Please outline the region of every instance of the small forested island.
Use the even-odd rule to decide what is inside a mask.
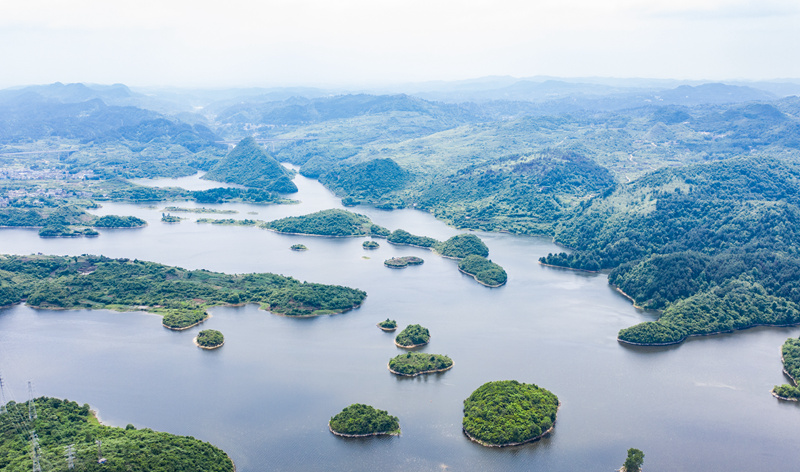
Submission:
[[[301,244],[295,244],[291,246],[290,249],[294,251],[304,251],[308,249],[305,245]]]
[[[44,238],[61,237],[79,237],[83,236],[90,237],[95,237],[100,234],[92,228],[75,229],[69,226],[57,225],[53,226],[46,226],[39,229],[38,234],[39,236]]]
[[[430,237],[414,235],[402,229],[397,229],[387,236],[387,241],[393,244],[404,245],[408,245],[426,248],[433,248],[439,241]]]
[[[175,329],[196,324],[207,316],[204,311],[210,306],[249,303],[259,303],[262,308],[277,314],[291,316],[311,316],[341,313],[360,306],[366,296],[365,292],[353,288],[304,282],[289,277],[268,273],[257,273],[232,275],[204,270],[189,270],[140,260],[114,259],[102,256],[36,256],[0,255],[0,307],[24,301],[31,307],[54,309],[88,308],[93,309],[110,309],[122,311],[141,310],[163,315],[165,326]]]
[[[243,220],[228,218],[198,218],[195,223],[202,224],[208,224],[228,226],[254,226],[259,223],[257,220],[247,219],[241,219]]]
[[[161,210],[163,212],[180,212],[193,213],[204,214],[202,213],[211,214],[235,214],[239,212],[235,210],[224,209],[208,208],[205,207],[195,208],[168,206]]]
[[[352,404],[336,415],[332,417],[329,423],[329,428],[332,433],[339,436],[348,437],[362,437],[382,435],[400,435],[400,430],[398,418],[390,415],[386,411],[377,409],[371,406],[363,404]]]
[[[424,263],[424,259],[414,256],[404,256],[402,257],[397,257],[385,260],[384,265],[391,268],[404,268],[410,265],[420,265]]]
[[[92,223],[92,226],[102,228],[134,228],[146,226],[146,221],[137,217],[131,216],[106,215],[101,217],[100,217]]]
[[[288,217],[264,223],[261,227],[282,233],[340,237],[349,236],[379,235],[389,231],[375,224],[366,216],[339,209],[330,209],[296,217]]]
[[[200,331],[195,339],[196,344],[201,348],[206,349],[216,349],[220,347],[224,344],[224,338],[223,334],[219,331],[210,329]]]
[[[380,244],[374,241],[364,241],[362,244],[362,248],[369,250],[376,249],[380,247]]]
[[[559,401],[556,395],[545,389],[532,384],[525,384],[514,380],[489,382],[476,389],[464,402],[463,432],[472,440],[482,445],[499,447],[519,445],[537,440],[551,432],[555,424]]]
[[[472,276],[475,280],[484,285],[490,287],[499,287],[506,283],[507,279],[507,275],[504,269],[499,265],[479,255],[468,255],[458,263],[458,267],[460,271]]]
[[[630,448],[627,452],[627,457],[620,471],[623,472],[641,472],[641,468],[643,464],[644,460],[644,454],[641,450],[634,448]]]
[[[386,320],[378,323],[377,325],[381,330],[386,331],[393,331],[397,329],[397,324],[396,320],[390,320],[388,317]]]
[[[395,343],[398,347],[407,348],[412,348],[424,345],[428,343],[430,339],[430,334],[428,329],[418,324],[414,324],[408,326],[397,335],[395,339]]]
[[[798,379],[800,379],[800,339],[794,338],[789,338],[783,345],[781,349],[784,372],[791,380],[791,384],[786,384],[774,387],[772,391],[773,395],[780,399],[791,401],[800,401],[800,388],[798,388]]]
[[[75,402],[53,398],[41,397],[33,401],[37,415],[29,421],[29,403],[8,402],[0,418],[0,468],[5,472],[30,472],[32,463],[30,431],[36,431],[39,441],[40,463],[45,470],[68,470],[65,458],[65,445],[73,445],[74,469],[84,471],[152,471],[163,470],[186,471],[232,472],[236,469],[231,459],[220,449],[206,442],[187,436],[180,436],[148,429],[137,429],[130,424],[125,428],[102,426],[87,404],[80,406]],[[102,453],[106,463],[98,465],[98,447],[96,441],[102,442]]]
[[[162,213],[161,221],[165,223],[179,223],[185,218],[183,218],[166,213]]]
[[[460,234],[450,238],[446,241],[437,243],[433,246],[433,250],[437,253],[445,257],[458,259],[462,259],[470,255],[475,255],[483,257],[487,257],[489,253],[488,248],[478,236],[471,234]]]
[[[452,368],[453,364],[452,359],[444,355],[415,352],[407,352],[409,353],[399,355],[393,358],[389,361],[388,367],[391,372],[398,375],[407,376],[414,376],[431,373],[443,372]]]

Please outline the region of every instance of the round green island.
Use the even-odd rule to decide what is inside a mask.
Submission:
[[[374,241],[364,241],[362,244],[362,248],[366,250],[371,250],[376,249],[380,247],[380,244]]]
[[[290,249],[294,251],[304,251],[308,249],[305,245],[301,244],[295,244],[291,246]]]
[[[452,359],[447,356],[443,355],[414,352],[407,352],[409,353],[399,355],[393,358],[389,362],[388,367],[391,372],[397,375],[406,376],[414,376],[432,373],[443,372],[449,370],[453,365]]]
[[[222,333],[216,330],[206,329],[208,330],[202,330],[195,339],[195,342],[198,347],[205,349],[216,349],[220,347],[224,344],[224,337]]]
[[[412,348],[424,345],[428,343],[430,339],[430,334],[428,329],[418,324],[410,325],[400,332],[395,339],[395,343],[398,347],[405,348]]]
[[[385,260],[383,264],[390,268],[404,268],[410,265],[419,265],[424,263],[424,259],[414,256],[404,256],[402,257],[397,257]]]
[[[352,404],[330,419],[329,428],[332,433],[339,436],[348,437],[362,437],[384,435],[400,435],[400,430],[398,418],[390,415],[386,411],[377,409],[371,406],[363,404]]]
[[[386,331],[395,331],[397,328],[397,324],[396,320],[390,320],[388,317],[386,320],[378,323],[377,325],[381,330]]]
[[[556,395],[547,390],[532,384],[521,383],[514,380],[489,382],[478,388],[464,402],[464,415],[462,425],[464,433],[472,440],[484,446],[496,447],[513,446],[535,441],[550,433],[554,427],[559,401]]]

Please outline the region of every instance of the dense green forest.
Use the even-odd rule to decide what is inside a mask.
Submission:
[[[91,225],[95,227],[106,228],[126,228],[141,227],[147,225],[146,221],[136,217],[130,216],[126,216],[106,215],[96,219]]]
[[[444,355],[415,352],[407,352],[409,353],[398,355],[390,360],[388,366],[391,372],[401,375],[410,376],[447,370],[452,367],[453,363],[452,359]]]
[[[373,224],[366,216],[339,209],[329,209],[297,217],[288,217],[266,223],[261,227],[284,233],[309,234],[323,236],[346,236],[379,235],[386,233],[386,229]]]
[[[773,158],[739,159],[659,170],[588,203],[583,210],[561,224],[556,231],[556,240],[576,249],[570,253],[551,254],[541,259],[544,263],[581,269],[595,270],[613,268],[608,279],[632,298],[638,306],[664,310],[658,322],[647,322],[620,332],[620,340],[642,344],[659,344],[680,342],[688,336],[742,329],[758,325],[784,325],[800,323],[800,278],[800,231],[800,167],[793,162]]]
[[[31,432],[35,431],[39,442],[41,470],[56,471],[69,471],[64,448],[74,444],[74,470],[87,471],[147,472],[154,471],[184,471],[233,472],[234,465],[230,458],[220,449],[210,444],[188,436],[179,436],[147,429],[136,429],[131,425],[123,429],[99,425],[87,404],[81,406],[74,402],[52,398],[41,397],[34,400],[37,418],[29,420],[27,403],[8,402],[0,416],[0,469],[6,472],[24,472],[32,470]],[[95,441],[101,441],[102,456],[106,461],[102,464],[98,463],[98,447]]]
[[[522,443],[536,439],[550,430],[554,425],[559,404],[558,397],[545,389],[532,384],[526,384],[512,380],[488,382],[477,389],[464,401],[463,429],[468,436],[485,445],[508,445]]]
[[[357,436],[366,435],[399,434],[400,430],[398,418],[390,415],[386,411],[377,409],[371,406],[363,404],[352,404],[331,418],[329,425],[332,432],[342,435],[350,435]]]
[[[794,338],[789,338],[783,345],[781,349],[782,359],[784,371],[791,379],[791,384],[785,384],[773,387],[773,392],[776,396],[797,401],[800,401],[800,389],[796,380],[800,379],[800,339]]]
[[[419,345],[423,345],[428,343],[430,339],[430,334],[428,329],[418,324],[412,324],[414,325],[409,325],[405,328],[396,336],[395,341],[396,344],[401,347],[414,347]]]
[[[371,250],[376,249],[380,247],[380,245],[378,242],[369,240],[371,241],[365,241],[362,243],[362,247],[367,250]]]
[[[391,268],[404,268],[410,265],[420,265],[424,263],[424,259],[414,256],[403,256],[401,257],[396,257],[384,260],[384,265]]]
[[[28,305],[43,308],[84,308],[128,310],[145,309],[152,312],[165,314],[165,321],[174,319],[166,316],[180,316],[180,325],[204,315],[204,310],[209,306],[226,304],[257,303],[274,313],[292,316],[304,316],[345,312],[360,305],[366,297],[366,292],[346,287],[301,282],[289,277],[266,273],[230,275],[202,270],[192,271],[139,260],[113,259],[101,256],[60,257],[56,256],[0,256],[0,306],[16,303],[26,299]]]
[[[471,234],[460,234],[450,238],[446,241],[435,244],[432,248],[442,256],[459,259],[465,258],[469,255],[475,255],[483,257],[487,257],[489,253],[489,249],[478,236]]]
[[[196,340],[198,345],[202,347],[209,348],[215,348],[221,346],[224,342],[224,338],[223,334],[219,331],[210,329],[199,331]]]
[[[278,161],[266,152],[251,136],[242,140],[222,159],[209,170],[202,178],[237,184],[273,192],[288,193],[297,192],[297,186],[292,182],[289,174]]]
[[[472,276],[475,280],[484,285],[491,287],[498,287],[506,283],[507,279],[507,275],[504,269],[499,265],[481,256],[472,254],[467,256],[459,262],[458,267],[460,271]]]

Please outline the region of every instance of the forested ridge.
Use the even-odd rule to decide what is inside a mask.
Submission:
[[[176,315],[182,320],[172,328],[195,323],[205,317],[204,310],[214,305],[248,303],[257,303],[274,313],[292,316],[302,316],[342,312],[359,306],[367,296],[365,292],[347,287],[300,282],[292,278],[268,273],[259,273],[231,275],[203,270],[190,270],[144,261],[93,256],[60,257],[56,256],[0,256],[0,306],[26,301],[28,305],[43,308],[106,308],[124,310],[141,309],[165,315],[165,324]]]
[[[40,464],[43,470],[69,471],[64,448],[73,444],[74,458],[74,470],[85,471],[117,471],[121,472],[184,471],[232,472],[234,468],[233,462],[223,451],[212,445],[189,436],[179,436],[147,429],[136,429],[131,425],[125,428],[101,426],[87,405],[80,406],[75,402],[53,398],[40,397],[34,400],[37,418],[30,420],[28,403],[9,402],[0,416],[0,469],[6,472],[30,472],[32,464],[30,431],[35,431],[38,436],[41,454]],[[104,463],[98,463],[98,447],[95,441],[101,441]]]
[[[612,269],[608,280],[632,298],[638,306],[664,310],[659,320],[622,330],[619,337],[624,341],[641,344],[663,344],[680,342],[688,336],[728,331],[759,325],[783,325],[800,323],[800,245],[800,166],[790,161],[765,158],[750,159],[741,158],[707,164],[658,170],[605,196],[594,199],[556,230],[556,240],[577,250],[571,253],[551,254],[541,259],[543,263],[587,270]]]

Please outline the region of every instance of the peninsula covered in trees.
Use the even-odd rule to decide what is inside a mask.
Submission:
[[[409,353],[399,355],[393,358],[389,362],[388,367],[391,372],[398,375],[409,376],[414,376],[431,373],[443,372],[452,368],[453,364],[452,359],[444,355],[415,352],[407,352]]]
[[[800,388],[798,388],[798,379],[800,379],[800,339],[796,338],[789,338],[783,345],[781,349],[783,366],[784,373],[790,378],[792,384],[784,384],[779,386],[775,386],[772,391],[775,396],[782,399],[793,401],[800,401]]]
[[[34,419],[29,420],[29,404],[8,402],[0,416],[0,469],[6,472],[27,472],[31,470],[31,438],[28,432],[35,430],[39,439],[42,465],[49,464],[56,468],[46,470],[67,471],[67,463],[64,459],[64,445],[74,445],[74,469],[84,471],[127,471],[140,472],[160,470],[199,470],[211,472],[234,472],[234,464],[224,451],[206,442],[187,436],[179,436],[147,429],[137,429],[130,425],[126,428],[102,426],[86,404],[81,406],[74,402],[52,398],[41,397],[33,400],[37,414]],[[105,464],[98,464],[97,445],[95,441],[101,441]]]
[[[100,217],[87,213],[84,207],[72,205],[63,205],[54,207],[0,208],[0,227],[27,227],[40,228],[39,235],[43,237],[61,237],[96,236],[100,234],[91,228],[129,228],[145,226],[147,222],[137,217],[127,216],[107,215]]]
[[[310,316],[345,312],[360,305],[366,297],[365,292],[347,287],[300,282],[292,278],[268,273],[256,273],[231,275],[203,270],[188,270],[145,261],[109,258],[102,256],[7,256],[0,256],[0,306],[13,304],[25,300],[29,306],[54,309],[81,308],[126,310],[144,310],[163,315],[166,323],[173,314],[185,319],[177,327],[188,326],[203,318],[208,306],[257,302],[265,309],[277,314],[292,316]]]
[[[409,325],[398,334],[395,339],[395,343],[398,347],[411,348],[423,345],[428,343],[430,339],[430,334],[428,329],[418,324],[412,324],[414,325]]]
[[[400,435],[400,430],[398,418],[390,415],[386,411],[377,409],[371,406],[363,404],[352,404],[330,419],[329,425],[330,431],[337,435],[348,437],[359,437],[383,435]]]
[[[506,283],[507,279],[507,275],[504,269],[499,265],[481,256],[472,254],[467,256],[459,262],[458,266],[459,270],[471,276],[477,281],[483,285],[491,287],[499,287]]]
[[[476,389],[464,402],[463,430],[469,438],[485,446],[509,446],[522,444],[539,439],[550,432],[555,424],[559,401],[556,395],[545,389],[532,384],[521,383],[514,380],[489,382]]]

